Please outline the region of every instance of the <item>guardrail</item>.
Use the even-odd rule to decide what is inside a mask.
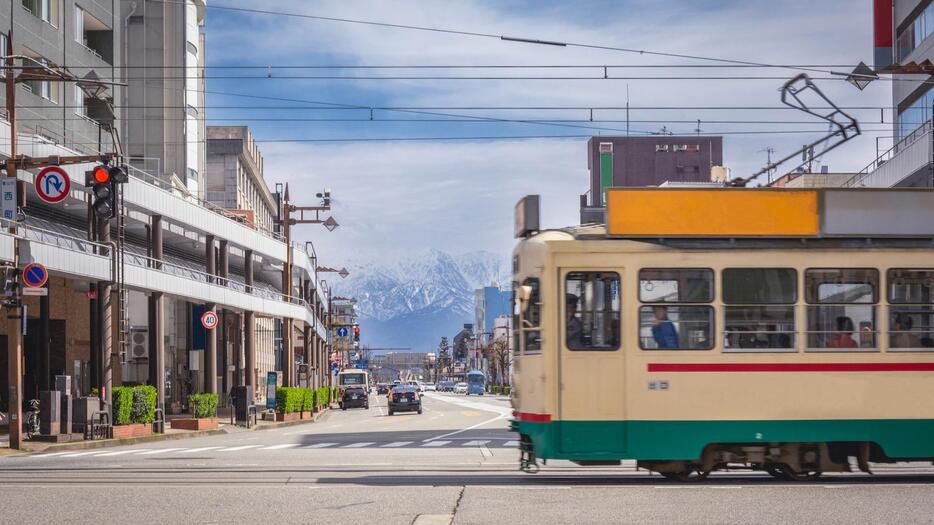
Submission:
[[[929,120],[921,126],[897,142],[890,148],[876,158],[852,177],[842,184],[842,187],[854,187],[859,186],[876,170],[897,156],[899,152],[930,135],[934,127],[934,121]]]

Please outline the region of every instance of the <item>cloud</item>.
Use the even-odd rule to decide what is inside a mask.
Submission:
[[[509,249],[513,203],[524,193],[543,194],[545,221],[554,226],[576,222],[577,195],[587,189],[585,140],[534,140],[521,141],[321,144],[262,143],[269,182],[290,181],[293,196],[308,200],[323,186],[334,189],[335,214],[342,227],[333,233],[307,227],[298,230],[317,242],[324,259],[345,259],[360,251],[391,253],[426,246],[456,251]],[[871,12],[866,2],[785,0],[781,1],[571,2],[407,2],[351,1],[310,3],[239,0],[230,5],[545,39],[775,63],[848,65],[871,58]],[[799,71],[782,69],[658,68],[610,68],[611,76],[776,76],[774,80],[394,80],[289,80],[211,81],[208,89],[376,106],[624,106],[628,86],[632,121],[667,121],[675,132],[691,132],[699,123],[704,132],[771,131],[793,129],[826,130],[823,126],[792,123],[733,124],[741,120],[805,122],[809,117],[793,111],[649,110],[643,106],[777,106],[780,84]],[[209,64],[293,64],[297,65],[552,64],[579,65],[715,64],[603,50],[507,43],[496,39],[263,15],[244,15],[209,9],[207,32]],[[554,126],[494,123],[298,122],[290,124],[249,122],[259,139],[344,137],[599,134],[601,130]],[[818,135],[725,135],[725,159],[736,175],[753,173],[765,164],[767,146],[784,156]],[[824,158],[833,171],[859,170],[874,157],[876,136],[891,135],[889,110],[880,124],[878,111],[853,110],[868,132]],[[817,80],[831,99],[843,106],[887,106],[891,99],[890,84],[880,80],[861,93],[843,81]],[[211,111],[208,118],[323,116],[367,117],[367,112],[312,112],[294,110]],[[445,110],[450,113],[511,118],[589,118],[589,110],[542,111]],[[600,67],[583,70],[433,70],[427,73],[454,75],[603,75]],[[275,74],[412,75],[420,71],[292,70]],[[626,111],[596,109],[595,119],[626,120]],[[633,131],[658,131],[664,122],[632,122]],[[374,118],[412,118],[418,115],[377,111]],[[625,123],[583,123],[577,125],[625,129]],[[620,134],[607,128],[602,134]]]

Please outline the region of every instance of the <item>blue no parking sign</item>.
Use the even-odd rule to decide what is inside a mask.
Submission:
[[[26,265],[22,274],[24,285],[30,288],[36,288],[44,286],[48,278],[48,270],[41,264],[33,262]]]

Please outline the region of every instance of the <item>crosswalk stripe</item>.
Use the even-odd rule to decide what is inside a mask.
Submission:
[[[151,450],[139,453],[139,455],[153,455],[175,451],[188,450],[183,448],[165,448],[159,449]]]
[[[105,453],[96,455],[95,457],[107,457],[116,456],[133,453],[142,452],[150,449],[131,449],[129,450],[125,450]]]
[[[244,450],[254,448],[258,448],[263,445],[244,445],[240,446],[223,448],[216,452],[230,452]]]
[[[98,450],[94,450],[92,451],[66,454],[61,457],[68,457],[66,458],[85,456],[93,454],[98,454],[102,451]]]
[[[400,442],[395,442],[382,445],[381,446],[380,448],[392,448],[401,447],[412,444],[414,442],[410,441],[404,441]]]
[[[483,446],[490,442],[489,440],[476,440],[472,441],[469,441],[465,443],[464,443],[460,446]]]
[[[294,443],[290,443],[292,444],[283,444],[270,446],[262,448],[261,450],[277,450],[290,448],[295,447],[296,447],[300,444]]]
[[[218,446],[209,446],[207,447],[203,447],[191,449],[183,449],[178,452],[185,452],[192,453],[205,451],[217,449],[222,448]]]
[[[34,454],[30,457],[41,458],[58,456],[60,455],[67,454],[67,451],[63,451],[61,452],[56,452],[44,454]]]
[[[420,445],[423,447],[441,447],[451,443],[451,441],[430,441]]]
[[[508,441],[502,446],[505,447],[518,447],[519,445],[519,441],[515,440],[511,440],[513,441]]]
[[[339,448],[360,448],[369,446],[375,444],[374,442],[361,442],[357,443],[354,443],[343,446]]]
[[[336,443],[319,443],[311,445],[310,445],[304,448],[314,449],[317,449],[330,447],[338,444]]]

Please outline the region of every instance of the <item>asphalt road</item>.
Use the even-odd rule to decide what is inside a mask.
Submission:
[[[536,475],[519,473],[516,436],[507,430],[510,409],[506,399],[433,393],[425,397],[423,414],[387,415],[383,396],[367,410],[334,411],[317,423],[262,431],[235,431],[228,434],[123,447],[0,457],[0,523],[230,523],[252,518],[279,523],[473,524],[478,523],[934,523],[934,469],[928,463],[877,467],[877,475],[855,474],[829,475],[818,483],[786,483],[758,473],[734,472],[717,474],[701,484],[678,484],[635,469],[634,465],[582,468],[566,462],[551,462]]]

